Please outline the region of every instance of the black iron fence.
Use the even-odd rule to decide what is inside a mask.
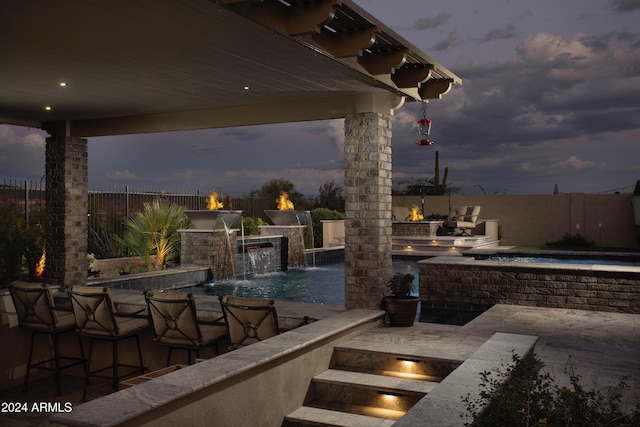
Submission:
[[[88,252],[93,253],[99,258],[109,258],[127,255],[124,248],[112,237],[116,235],[121,236],[125,233],[125,219],[142,210],[144,204],[159,198],[166,200],[190,210],[206,209],[209,192],[203,192],[199,190],[163,191],[146,190],[126,185],[107,188],[89,188],[88,200],[89,231],[88,240]],[[13,180],[4,180],[0,189],[0,227],[7,230],[20,224],[40,224],[44,230],[45,210],[45,186],[43,181]],[[225,209],[243,210],[243,217],[258,217],[265,221],[264,210],[275,209],[275,199],[250,195],[235,197],[227,196],[218,191]]]

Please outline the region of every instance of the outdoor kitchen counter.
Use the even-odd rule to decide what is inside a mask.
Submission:
[[[345,311],[345,307],[341,305],[319,304],[312,304],[284,301],[275,301],[280,328],[286,330],[298,325],[307,317],[312,321],[324,319]],[[119,313],[133,313],[146,308],[146,304],[143,292],[131,290],[111,288],[112,298]],[[222,317],[222,312],[217,295],[194,295],[199,318],[207,321]],[[55,291],[53,295],[57,305],[64,307],[69,305],[68,295]]]

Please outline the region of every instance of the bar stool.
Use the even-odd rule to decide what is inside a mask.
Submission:
[[[80,342],[80,358],[60,355],[60,345],[59,338],[62,334],[74,331],[76,326],[75,319],[72,312],[55,309],[52,296],[46,284],[15,281],[8,286],[16,311],[20,327],[31,332],[31,339],[24,386],[24,391],[27,391],[30,372],[33,368],[53,371],[56,385],[56,395],[60,395],[60,371],[84,363],[83,349]],[[37,334],[45,334],[53,338],[53,357],[37,362],[33,362],[35,338]],[[70,363],[60,363],[64,361],[70,361]],[[52,363],[54,366],[45,366]]]
[[[159,345],[163,345],[168,347],[167,367],[170,365],[172,350],[177,349],[188,350],[188,364],[191,364],[191,355],[195,350],[196,358],[200,358],[200,350],[209,347],[215,347],[216,355],[219,355],[218,343],[228,338],[227,328],[221,318],[213,321],[207,322],[197,319],[195,300],[191,294],[169,293],[149,291],[145,293],[148,311],[154,330],[154,342]]]
[[[76,325],[76,329],[80,336],[90,339],[89,352],[85,369],[85,380],[82,401],[86,401],[87,388],[91,378],[111,379],[113,390],[117,390],[119,381],[134,374],[143,374],[146,370],[143,363],[140,345],[139,335],[149,327],[148,320],[146,316],[116,314],[109,288],[90,287],[84,286],[75,286],[68,293],[70,297]],[[91,363],[94,340],[111,342],[112,352],[112,362],[110,366],[91,370]],[[138,365],[120,363],[118,359],[118,343],[128,339],[135,339],[137,348]],[[101,373],[108,370],[113,371],[110,377]],[[126,373],[121,373],[120,368],[128,368]]]

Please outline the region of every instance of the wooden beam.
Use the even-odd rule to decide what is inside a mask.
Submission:
[[[421,84],[418,90],[419,94],[422,99],[439,99],[451,89],[453,81],[453,79],[431,79]]]
[[[395,70],[401,67],[405,63],[408,50],[407,48],[391,52],[381,52],[369,53],[365,52],[363,55],[358,57],[358,62],[369,74],[374,75],[393,74]]]
[[[425,82],[429,79],[434,66],[430,64],[417,64],[410,67],[403,67],[396,70],[392,76],[392,80],[396,85],[397,87],[402,88],[418,87],[421,83]]]
[[[249,17],[291,36],[310,34],[319,34],[323,25],[331,21],[335,14],[335,6],[339,0],[323,0],[311,3],[301,3],[297,6],[286,6],[275,0],[265,0],[267,1],[252,4],[249,13]]]

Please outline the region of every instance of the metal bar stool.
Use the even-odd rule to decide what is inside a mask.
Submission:
[[[55,309],[52,296],[46,284],[15,281],[8,286],[16,311],[20,327],[31,332],[29,354],[23,391],[27,391],[30,372],[33,368],[53,371],[56,385],[56,395],[60,395],[60,371],[85,362],[83,350],[80,342],[80,358],[76,357],[64,356],[60,355],[60,336],[65,333],[74,331],[76,326],[75,319],[72,312]],[[35,340],[37,334],[45,334],[53,339],[53,357],[33,363]]]

